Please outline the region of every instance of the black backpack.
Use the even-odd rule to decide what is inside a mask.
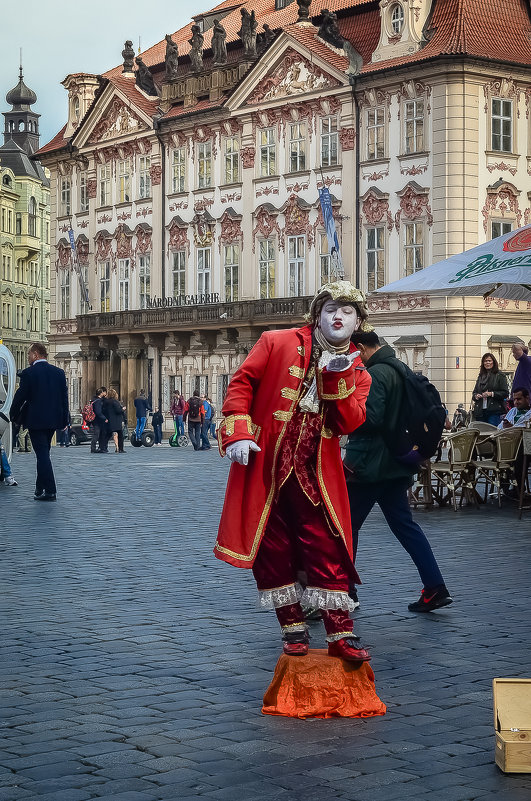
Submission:
[[[202,404],[201,399],[195,396],[190,398],[188,403],[189,407],[189,417],[198,417],[200,408]]]
[[[423,461],[430,458],[436,453],[446,419],[446,410],[441,401],[439,393],[435,387],[425,376],[417,374],[396,358],[385,363],[393,367],[401,375],[403,390],[402,400],[396,419],[396,425],[386,439],[386,444],[395,459],[403,465],[415,468]]]

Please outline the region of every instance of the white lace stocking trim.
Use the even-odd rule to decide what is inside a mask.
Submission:
[[[263,608],[275,609],[293,604],[299,602],[302,596],[302,587],[297,583],[267,590],[259,591],[259,605]]]
[[[325,610],[332,609],[339,609],[351,611],[355,610],[356,606],[355,602],[351,599],[347,592],[322,589],[315,587],[306,587],[301,600],[302,605]]]

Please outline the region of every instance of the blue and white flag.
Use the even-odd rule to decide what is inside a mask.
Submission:
[[[90,305],[88,289],[85,283],[83,274],[78,260],[73,229],[71,227],[68,231],[69,238],[72,254],[72,263],[78,275],[78,279],[80,288],[81,296],[84,302],[88,305]]]
[[[329,253],[331,258],[330,271],[330,280],[336,280],[344,277],[344,272],[337,233],[333,213],[331,196],[328,188],[323,186],[319,191],[319,195],[323,219],[327,236]]]

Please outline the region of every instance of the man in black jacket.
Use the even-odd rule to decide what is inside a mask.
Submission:
[[[92,405],[95,416],[91,424],[91,453],[108,453],[108,436],[107,426],[108,420],[105,414],[104,405],[104,400],[107,396],[107,387],[101,387],[96,391],[96,395],[92,401]],[[96,447],[98,444],[99,450]]]
[[[42,343],[33,343],[28,352],[29,367],[21,372],[19,388],[15,394],[10,412],[11,420],[21,421],[28,430],[37,461],[37,469],[36,486],[34,498],[41,501],[56,501],[56,485],[50,457],[50,447],[55,429],[63,430],[67,427],[69,418],[68,395],[65,372],[47,362],[47,350]]]

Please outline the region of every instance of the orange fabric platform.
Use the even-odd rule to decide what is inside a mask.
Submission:
[[[326,649],[310,649],[307,656],[300,657],[281,655],[277,663],[273,679],[264,696],[263,713],[301,718],[314,717],[322,718],[337,717],[367,717],[386,714],[386,707],[376,694],[373,671],[368,663],[364,663],[358,668],[340,658],[329,657]]]

